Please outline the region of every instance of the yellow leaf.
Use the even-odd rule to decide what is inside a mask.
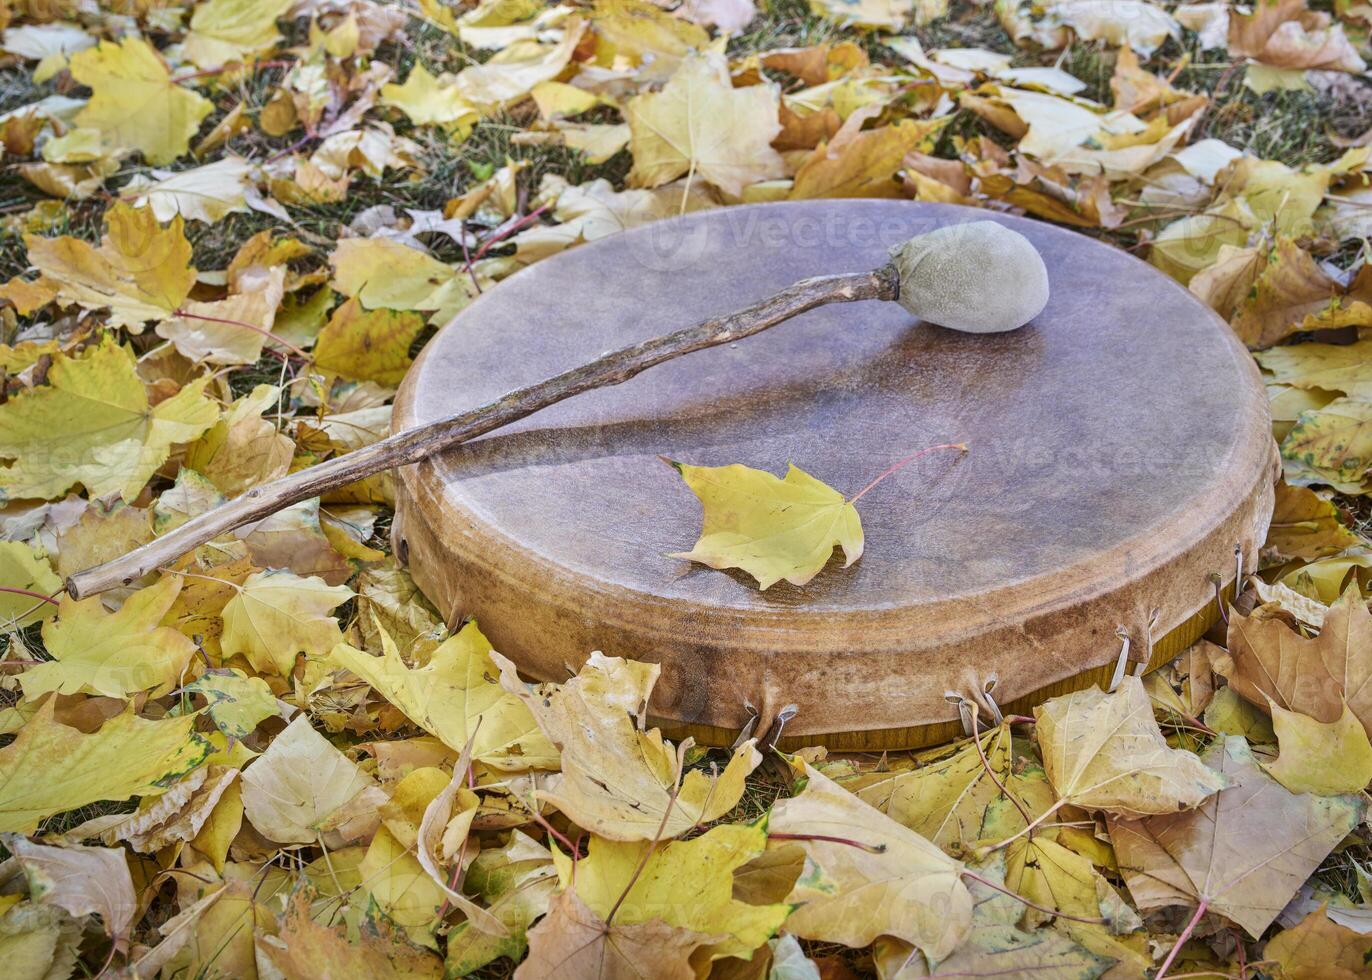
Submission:
[[[733,872],[763,852],[768,838],[765,822],[748,825],[722,825],[688,841],[670,841],[653,846],[649,840],[627,843],[591,837],[588,854],[575,862],[575,876],[571,858],[555,848],[552,855],[563,887],[573,892],[590,910],[603,919],[618,904],[614,922],[629,925],[659,920],[675,927],[722,938],[711,945],[712,957],[747,956],[775,933],[791,909],[786,904],[750,905],[733,898]],[[635,871],[642,862],[642,869],[635,880]]]
[[[345,377],[391,385],[399,384],[412,362],[411,347],[424,328],[424,320],[419,314],[388,309],[365,310],[357,298],[352,298],[338,307],[317,338],[314,350],[316,368]]]
[[[1274,778],[1293,793],[1310,793],[1327,796],[1361,792],[1372,780],[1372,745],[1362,724],[1346,703],[1338,720],[1331,723],[1323,723],[1311,717],[1271,704],[1272,722],[1278,740],[1280,753],[1276,761],[1262,767]]]
[[[634,163],[628,182],[634,187],[657,187],[686,174],[706,181],[737,197],[749,183],[785,176],[783,160],[770,144],[780,131],[778,88],[770,82],[736,89],[731,86],[727,65],[721,55],[690,55],[660,92],[637,95],[626,104],[625,116],[631,131],[630,147]]]
[[[505,47],[484,63],[471,65],[457,75],[455,82],[459,95],[468,102],[488,112],[522,99],[539,83],[557,78],[569,64],[585,30],[585,24],[579,18],[571,18],[562,30],[562,39],[553,45],[544,45],[532,40],[518,40]]]
[[[934,142],[951,115],[928,120],[905,119],[894,125],[854,133],[848,138],[838,137],[826,144],[821,144],[807,157],[798,170],[789,196],[793,199],[866,197],[883,198],[904,198],[908,196],[897,176],[908,153],[931,150]]]
[[[559,755],[538,727],[526,706],[518,697],[503,690],[497,682],[498,671],[490,656],[492,648],[473,621],[434,650],[426,664],[412,669],[406,666],[388,632],[376,625],[384,656],[376,657],[344,644],[333,649],[332,661],[354,673],[403,712],[410,720],[459,753],[472,737],[472,759],[501,770],[518,771],[532,768],[557,769]]]
[[[490,911],[506,928],[509,934],[502,937],[483,932],[467,921],[457,924],[448,932],[446,965],[448,976],[466,976],[504,955],[517,962],[523,959],[527,946],[526,935],[531,924],[548,910],[549,901],[557,890],[557,874],[549,850],[520,831],[513,831],[504,847],[482,849],[470,866],[464,880],[465,887],[483,901]]]
[[[280,39],[275,22],[292,4],[292,0],[206,0],[196,6],[183,47],[184,58],[200,68],[214,68],[270,48]]]
[[[210,763],[195,770],[175,783],[162,796],[145,798],[134,813],[99,816],[67,831],[65,837],[75,840],[98,838],[108,845],[126,841],[137,851],[153,853],[167,846],[195,838],[231,787],[235,787],[239,772],[233,767]]]
[[[915,8],[914,0],[810,0],[810,9],[816,15],[832,21],[844,27],[866,28],[899,32]]]
[[[1226,686],[1217,690],[1210,704],[1206,708],[1202,719],[1206,725],[1220,734],[1242,736],[1254,744],[1275,744],[1276,738],[1269,717],[1261,712],[1257,707],[1239,697],[1233,686]]]
[[[1276,381],[1302,389],[1320,389],[1339,392],[1357,399],[1372,399],[1372,337],[1346,345],[1307,343],[1278,347],[1255,354],[1262,367],[1273,375]]]
[[[109,324],[140,332],[145,321],[166,319],[179,307],[195,282],[196,272],[189,264],[193,252],[183,233],[183,221],[178,214],[165,229],[159,224],[152,208],[134,208],[122,201],[105,212],[106,229],[99,249],[73,237],[45,238],[33,235],[24,236],[30,262],[48,279],[58,284],[58,302],[91,310],[110,309]]]
[[[57,980],[61,977],[70,977],[76,969],[85,923],[68,915],[60,909],[30,901],[24,901],[0,909],[0,960],[5,963],[7,974],[15,980]],[[20,896],[5,896],[17,900]]]
[[[404,929],[412,942],[432,948],[436,946],[434,932],[440,907],[444,904],[444,893],[410,852],[383,827],[376,832],[359,867],[363,890],[392,922]]]
[[[334,286],[346,295],[357,298],[367,309],[416,310],[431,313],[430,323],[444,324],[470,301],[470,278],[460,268],[448,265],[419,250],[390,239],[380,238],[355,238],[341,241],[329,258],[334,271]]]
[[[489,657],[500,669],[502,687],[524,701],[548,740],[562,752],[562,778],[554,790],[539,790],[537,796],[557,807],[578,825],[613,840],[670,839],[719,818],[733,808],[743,792],[746,777],[762,760],[751,739],[738,748],[723,773],[710,777],[697,768],[683,774],[683,758],[690,739],[675,750],[656,728],[643,732],[649,698],[661,667],[593,653],[577,675],[553,691],[531,692],[519,678],[514,664],[493,651]]]
[[[1180,26],[1165,9],[1141,0],[1071,0],[1050,5],[1053,14],[1073,29],[1081,40],[1103,40],[1115,47],[1128,46],[1146,58],[1170,37],[1180,40]]]
[[[868,945],[881,935],[893,936],[920,948],[932,961],[944,958],[963,942],[971,925],[972,899],[961,880],[962,863],[949,857],[924,838],[894,821],[807,765],[808,783],[801,795],[776,803],[767,829],[770,834],[800,835],[798,842],[814,865],[833,883],[833,894],[808,898],[787,920],[787,929],[799,937],[859,947]]]
[[[0,831],[32,832],[45,817],[100,801],[160,794],[178,778],[201,764],[213,750],[209,742],[194,731],[197,718],[193,714],[153,722],[135,716],[132,708],[104,723],[96,733],[88,735],[53,720],[56,699],[49,698],[19,731],[16,741],[0,750]]]
[[[1110,925],[1078,922],[1071,918],[1058,918],[1055,925],[1092,954],[1115,960],[1130,971],[1129,975],[1142,975],[1152,965],[1148,953],[1146,932],[1131,936],[1123,934],[1138,932],[1142,925],[1138,917],[1087,858],[1040,834],[1033,838],[1016,840],[1006,848],[1006,868],[1005,883],[1011,890],[1045,908],[1079,918],[1105,918]],[[1023,928],[1034,930],[1052,916],[1029,908],[1021,908],[1020,923]]]
[[[1013,804],[999,791],[991,773],[1035,815],[1051,806],[1054,798],[1040,767],[1016,758],[1009,725],[1003,725],[980,736],[986,764],[970,739],[918,755],[916,767],[906,771],[875,773],[837,782],[861,799],[947,851],[967,850],[982,840],[998,841],[1022,829],[1026,823]]]
[[[260,722],[278,713],[280,709],[269,685],[261,677],[250,677],[237,669],[207,670],[195,681],[184,686],[185,692],[202,695],[208,701],[206,711],[217,728],[228,738],[241,740],[249,736]]]
[[[1361,542],[1361,537],[1344,525],[1338,506],[1306,488],[1290,486],[1283,482],[1276,486],[1276,503],[1264,548],[1269,549],[1282,560],[1299,559],[1307,561],[1338,553]]]
[[[1321,408],[1303,413],[1283,441],[1281,447],[1285,476],[1289,482],[1300,484],[1316,483],[1328,485],[1341,492],[1355,495],[1364,492],[1364,483],[1372,466],[1372,400],[1339,398]]]
[[[240,276],[234,292],[222,300],[185,303],[184,316],[177,316],[158,324],[156,331],[159,336],[172,341],[178,351],[192,361],[216,364],[251,364],[260,359],[267,334],[271,332],[276,314],[284,295],[285,267],[276,266],[271,268],[254,267]]]
[[[53,571],[46,555],[36,551],[28,544],[17,541],[0,542],[0,586],[10,589],[19,589],[47,596],[55,596],[62,588],[62,582]],[[56,605],[26,595],[6,592],[0,594],[0,628],[10,631],[50,617],[58,610]]]
[[[196,648],[192,641],[173,628],[158,626],[176,599],[182,585],[178,576],[168,575],[150,587],[133,592],[116,613],[107,613],[98,595],[77,602],[64,597],[57,619],[43,626],[44,645],[54,659],[29,667],[21,676],[25,699],[32,701],[47,693],[100,695],[120,699],[147,690],[151,697],[159,697],[176,687]]]
[[[705,29],[644,0],[597,0],[592,18],[597,37],[613,46],[614,53],[644,66],[647,81],[663,79],[674,72],[682,60],[693,52],[705,50],[711,40]]]
[[[691,551],[674,555],[720,569],[739,567],[755,578],[763,591],[781,579],[803,587],[828,563],[835,545],[843,548],[846,568],[862,557],[864,542],[860,518],[854,506],[832,488],[791,464],[784,478],[739,464],[717,467],[704,467],[672,462],[701,503],[705,514],[701,536]]]
[[[1198,806],[1226,785],[1224,778],[1205,766],[1193,753],[1168,747],[1154,718],[1151,703],[1140,679],[1128,674],[1115,692],[1108,694],[1095,687],[1056,698],[1035,709],[1036,731],[1048,776],[1063,803],[1104,810],[1120,816],[1140,816],[1169,813]]]
[[[227,157],[203,166],[175,172],[153,171],[153,180],[140,174],[119,189],[120,197],[131,201],[135,207],[149,206],[159,221],[171,221],[177,214],[186,219],[214,223],[231,213],[248,212],[244,188],[251,182],[252,168],[248,161],[235,157]]]
[[[257,485],[284,475],[289,468],[295,449],[293,441],[272,422],[262,417],[262,413],[278,408],[280,389],[264,383],[231,404],[220,420],[189,447],[186,457],[186,465],[206,478],[225,495],[236,496]]]
[[[462,97],[450,77],[436,78],[420,63],[416,62],[404,84],[389,83],[381,88],[380,104],[398,108],[416,125],[438,125],[470,128],[480,117],[480,112]],[[374,241],[368,238],[357,241]]]
[[[288,571],[271,570],[252,574],[223,609],[224,631],[220,644],[225,656],[243,653],[257,670],[286,676],[291,673],[298,652],[313,657],[322,657],[343,640],[339,624],[330,614],[333,609],[353,596],[352,590],[342,586],[330,586],[317,577],[302,578]]]
[[[103,41],[96,47],[72,55],[69,68],[74,79],[92,89],[92,98],[76,117],[77,125],[100,129],[106,147],[113,152],[128,148],[140,150],[151,165],[167,164],[187,151],[190,140],[213,105],[196,93],[179,86],[172,79],[167,66],[155,49],[141,38],[129,36],[119,42]]]
[[[109,339],[77,356],[56,355],[48,374],[48,385],[19,395],[0,407],[0,457],[17,458],[15,463],[0,473],[0,491],[7,497],[55,498],[79,482],[94,498],[118,492],[126,500],[133,500],[153,474],[168,458],[172,444],[191,441],[216,422],[219,408],[203,393],[208,379],[193,381],[175,395],[150,407],[147,391],[136,373],[132,356]]]
[[[271,741],[266,751],[243,770],[242,793],[245,815],[260,834],[277,843],[319,843],[327,831],[340,829],[345,841],[362,835],[380,822],[376,808],[387,798],[374,781],[314,730],[303,712],[280,734]],[[360,802],[370,803],[371,813],[362,812]]]

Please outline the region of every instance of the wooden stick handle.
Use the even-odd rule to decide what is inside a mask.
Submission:
[[[870,272],[817,277],[801,281],[748,308],[601,355],[593,361],[502,396],[477,408],[393,435],[374,444],[257,487],[121,557],[71,575],[66,582],[66,592],[77,599],[132,582],[218,536],[271,515],[285,507],[390,468],[409,464],[522,418],[565,399],[590,390],[622,383],[652,366],[695,351],[736,341],[814,308],[834,302],[899,299],[899,281],[895,270],[889,266]]]

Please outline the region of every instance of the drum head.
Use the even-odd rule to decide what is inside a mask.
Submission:
[[[793,740],[872,748],[928,743],[961,731],[945,692],[995,682],[998,703],[1026,702],[1109,677],[1120,649],[1119,627],[1158,664],[1195,639],[1215,612],[1213,576],[1233,582],[1236,545],[1252,563],[1266,531],[1277,467],[1264,393],[1252,359],[1223,322],[1182,287],[1122,251],[1047,224],[946,205],[848,200],[731,207],[660,222],[575,248],[522,271],[475,301],[431,341],[403,384],[392,423],[397,431],[463,411],[606,352],[752,303],[804,276],[879,268],[889,246],[939,225],[991,218],[1028,236],[1045,258],[1053,290],[1047,309],[1027,327],[1006,334],[964,335],[919,321],[893,302],[827,305],[734,345],[695,353],[653,368],[627,383],[576,397],[400,473],[395,547],[424,592],[453,620],[475,615],[484,633],[532,679],[562,680],[593,651],[663,663],[652,712],[713,742],[726,741],[758,711],[764,726],[789,704],[798,709],[784,732]],[[716,571],[668,556],[691,548],[701,528],[701,505],[659,454],[697,465],[741,463],[781,474],[791,462],[849,496],[899,458],[940,442],[967,442],[969,454],[934,453],[892,475],[859,501],[867,550],[851,568],[836,559],[803,589],[781,582],[762,593],[745,573]]]

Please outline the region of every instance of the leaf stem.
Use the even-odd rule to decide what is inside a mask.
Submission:
[[[855,495],[849,499],[846,503],[853,504],[885,479],[909,464],[928,454],[939,450],[950,449],[955,449],[965,453],[969,451],[967,445],[963,443],[946,443],[923,449],[896,462],[877,476]]]
[[[1191,935],[1208,908],[1208,899],[1202,898],[1197,907],[1192,917],[1185,927],[1156,975],[1155,980],[1164,980],[1170,967]]]
[[[977,713],[974,709],[971,713],[972,734],[975,747],[982,765],[988,775],[1002,795],[1009,799],[1019,812],[1027,825],[1034,819],[1023,803],[1009,791],[1003,782],[997,775],[991,766],[981,744]]]
[[[659,844],[676,802],[681,786],[680,772],[678,772],[678,778],[669,797],[662,819],[649,846],[645,851],[624,889],[604,919],[607,930],[619,909],[636,883]]]
[[[0,587],[0,592],[14,594],[36,599],[55,606],[60,604],[51,596],[25,589],[16,587]],[[59,590],[55,595],[65,590]]]
[[[1036,828],[1065,805],[1066,800],[1060,799],[1050,807],[1030,822],[1022,829],[1010,837],[990,847],[987,853],[993,852],[1002,849],[1021,837],[1031,833]]]
[[[1108,920],[1102,917],[1077,916],[1038,904],[1020,895],[1007,887],[1001,885],[965,867],[960,875],[970,878],[987,887],[1018,900],[1026,906],[1042,913],[1055,917],[1088,924],[1108,924]]]
[[[176,317],[237,326],[250,330],[286,348],[304,360],[309,361],[311,356],[306,352],[268,330],[262,327],[243,321],[194,313],[182,309],[178,309],[173,312]]]
[[[473,261],[481,259],[489,249],[511,235],[525,227],[539,217],[548,209],[548,205],[544,204],[516,221],[507,224],[499,228],[479,246],[473,257]]]
[[[769,832],[767,838],[776,840],[819,841],[839,844],[854,847],[869,853],[878,854],[885,853],[887,847],[883,844],[871,845],[856,840],[834,836],[815,834],[800,834]]]

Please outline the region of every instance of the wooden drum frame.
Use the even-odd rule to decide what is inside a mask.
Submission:
[[[1025,234],[1046,258],[1053,296],[1033,323],[1010,333],[968,336],[918,321],[893,302],[824,306],[738,344],[690,354],[617,386],[584,394],[398,472],[395,551],[451,624],[469,615],[530,680],[564,680],[593,650],[663,664],[651,711],[669,731],[724,745],[757,713],[759,733],[794,703],[782,744],[872,750],[938,744],[963,731],[947,693],[996,678],[995,699],[1010,712],[1111,677],[1127,632],[1134,660],[1156,668],[1193,643],[1217,616],[1216,581],[1234,587],[1237,549],[1248,572],[1266,535],[1279,468],[1263,386],[1250,356],[1221,319],[1178,284],[1120,250],[1051,225],[974,209],[911,202],[836,200],[721,208],[647,225],[563,252],[518,273],[467,307],[431,341],[404,381],[393,412],[395,432],[463,410],[617,347],[747,305],[804,276],[879,268],[889,246],[938,225],[992,219]],[[743,463],[779,474],[792,462],[849,496],[896,460],[931,444],[966,441],[969,454],[935,453],[899,471],[860,500],[866,554],[847,570],[836,559],[802,589],[783,582],[762,593],[744,573],[715,571],[667,556],[691,548],[700,530],[700,504],[659,454],[696,465]]]

